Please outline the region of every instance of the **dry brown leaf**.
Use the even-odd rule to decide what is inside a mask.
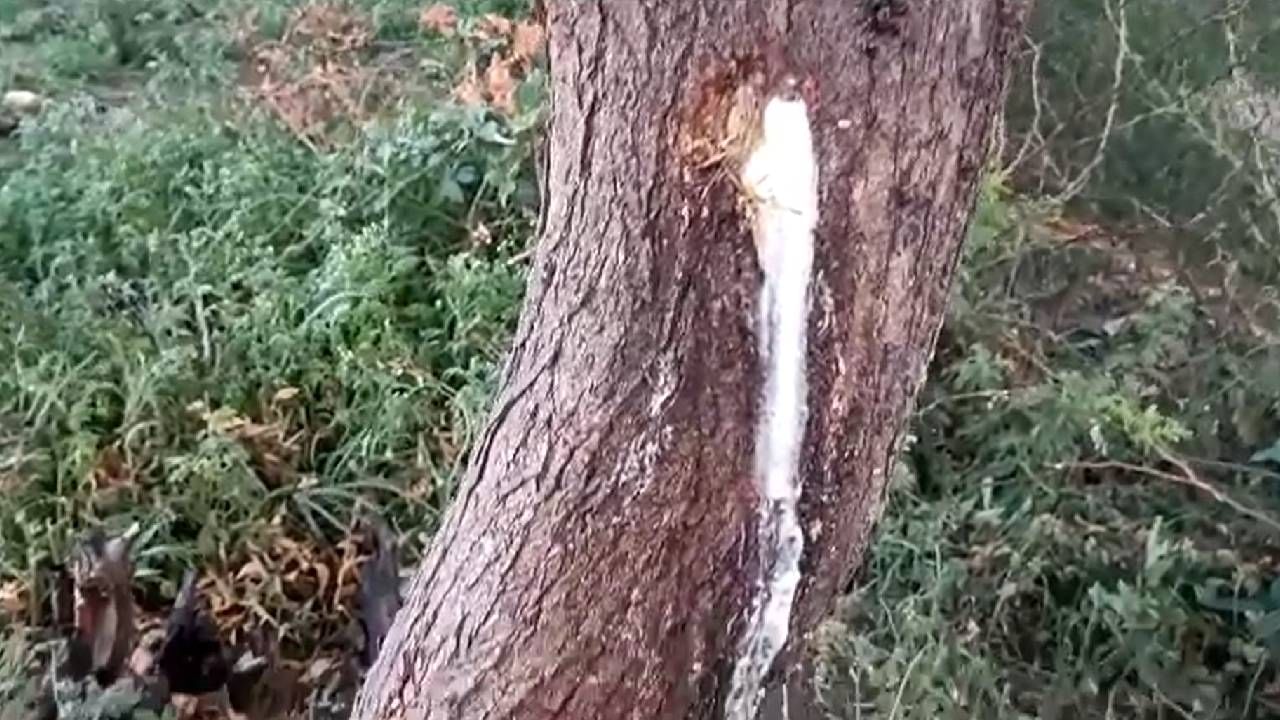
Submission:
[[[457,13],[453,7],[444,3],[436,3],[423,10],[419,17],[419,25],[421,29],[439,33],[446,36],[450,36],[454,33],[457,23]]]
[[[456,100],[462,104],[468,106],[478,106],[484,104],[484,98],[483,93],[477,81],[472,77],[468,77],[462,81],[459,85],[454,88],[453,93]]]
[[[211,411],[204,408],[197,408],[209,428],[241,443],[249,453],[263,481],[270,487],[279,487],[291,482],[297,473],[296,465],[304,440],[302,430],[291,434],[282,421],[258,422],[227,408],[219,408]],[[293,398],[297,393],[297,389],[285,388],[276,393],[276,397]]]
[[[114,444],[101,449],[91,473],[91,481],[94,492],[108,491],[133,485],[136,475],[135,471],[127,463],[118,445]]]
[[[333,607],[340,607],[357,592],[362,558],[357,543],[351,536],[343,538],[338,544],[339,554],[337,562],[337,579],[332,603]]]
[[[511,35],[513,28],[513,24],[510,19],[493,13],[488,13],[481,17],[476,26],[476,34],[483,39],[498,39],[505,38]]]
[[[332,573],[329,567],[323,564],[316,563],[311,566],[311,571],[315,576],[318,587],[315,592],[316,595],[324,595],[328,588]]]
[[[511,47],[511,52],[516,59],[526,63],[530,62],[540,54],[543,48],[545,40],[545,33],[541,25],[527,21],[522,21],[515,26]]]
[[[18,618],[26,613],[26,589],[24,584],[16,579],[0,584],[0,613],[12,618]]]
[[[372,26],[367,19],[344,4],[328,2],[311,2],[295,10],[292,14],[285,34],[286,38],[303,40],[309,47],[326,55],[348,52],[365,47],[373,37]]]
[[[350,617],[349,598],[357,592],[359,577],[357,562],[360,551],[353,540],[336,546],[318,545],[310,537],[294,534],[286,524],[268,528],[246,544],[243,550],[218,569],[206,571],[200,583],[216,624],[228,642],[235,644],[247,628],[258,626],[274,628],[295,647],[306,647],[314,638],[338,630]]]
[[[485,81],[486,91],[493,107],[507,114],[512,114],[516,111],[515,94],[517,86],[511,67],[511,61],[494,54],[486,71]]]
[[[165,623],[157,619],[153,619],[140,625],[137,644],[129,657],[128,664],[129,669],[137,676],[144,677],[150,674],[155,668],[155,664],[165,641],[166,631]]]
[[[367,119],[384,91],[393,95],[395,85],[388,74],[377,68],[365,68],[362,63],[362,52],[373,39],[372,25],[368,18],[343,4],[330,2],[310,2],[292,13],[280,40],[246,40],[246,62],[241,66],[240,83],[249,99],[265,107],[298,138],[313,148],[331,147],[337,141],[340,130]]]

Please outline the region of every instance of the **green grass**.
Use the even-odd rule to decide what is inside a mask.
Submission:
[[[452,493],[465,448],[481,422],[524,284],[520,254],[533,231],[536,196],[529,165],[542,79],[533,75],[522,90],[523,111],[512,118],[451,103],[446,91],[464,65],[492,48],[424,36],[414,22],[420,6],[400,0],[364,0],[379,59],[395,57],[399,94],[364,122],[346,122],[326,150],[300,141],[234,87],[247,51],[231,39],[250,4],[161,2],[139,15],[128,0],[64,3],[24,0],[0,6],[0,86],[24,86],[53,97],[53,105],[0,147],[0,582],[37,591],[79,530],[142,522],[140,572],[145,598],[169,597],[184,565],[232,569],[281,533],[323,549],[342,537],[361,501],[381,506],[417,552]],[[1129,253],[1145,266],[1168,262],[1158,251],[1063,241],[1057,205],[1008,191],[994,173],[980,205],[943,339],[891,492],[890,507],[857,585],[824,635],[824,675],[833,712],[841,718],[1259,718],[1279,715],[1280,590],[1276,569],[1280,351],[1218,321],[1221,304],[1179,279],[1125,271]],[[0,694],[23,663],[25,633],[10,626],[0,658]],[[255,3],[260,35],[281,37],[291,2]],[[319,644],[332,618],[302,617],[284,625],[295,645]],[[518,3],[463,3],[463,16],[518,11]]]
[[[148,534],[140,574],[173,579],[179,564],[222,559],[260,526],[282,522],[318,539],[336,539],[349,524],[357,497],[381,504],[406,527],[429,531],[455,475],[457,457],[477,425],[522,288],[521,269],[509,259],[528,238],[535,192],[528,169],[531,116],[505,121],[484,111],[441,104],[396,109],[332,152],[317,153],[287,134],[260,108],[236,105],[230,87],[196,94],[190,76],[174,71],[171,95],[141,95],[125,106],[104,111],[72,90],[23,130],[0,179],[0,389],[0,440],[6,477],[18,487],[0,497],[0,576],[31,579],[44,564],[62,557],[73,534],[91,522],[142,520]],[[100,479],[108,449],[125,466]],[[493,239],[480,248],[470,235],[482,222]]]

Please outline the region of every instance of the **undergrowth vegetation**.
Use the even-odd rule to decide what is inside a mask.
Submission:
[[[841,718],[1175,718],[1220,719],[1280,717],[1280,522],[1280,354],[1276,323],[1280,147],[1276,54],[1280,17],[1270,4],[1071,0],[1039,4],[1008,107],[1000,162],[981,198],[940,345],[899,468],[877,542],[842,615],[826,634],[828,698]]]
[[[1280,584],[1276,570],[1277,506],[1273,414],[1280,396],[1271,380],[1280,349],[1214,330],[1211,318],[1160,255],[1137,258],[1106,235],[1086,241],[1062,233],[1084,230],[1061,222],[1053,205],[1003,196],[993,184],[977,216],[944,337],[896,475],[878,540],[839,621],[825,631],[831,700],[842,717],[1134,718],[1157,717],[1231,718],[1275,716],[1280,710],[1276,665],[1280,644]],[[1035,289],[1069,279],[1034,277],[1042,273],[1088,276],[1065,309],[1062,296],[1037,297]],[[1267,428],[1247,438],[1234,426],[1258,422]]]
[[[535,219],[536,191],[528,166],[531,134],[540,111],[536,78],[516,89],[526,104],[506,114],[449,100],[454,69],[426,73],[395,93],[439,96],[434,102],[409,102],[393,95],[367,115],[345,107],[317,109],[323,125],[290,126],[284,119],[301,104],[321,102],[300,80],[359,93],[365,78],[326,63],[324,76],[297,56],[300,74],[198,92],[195,84],[212,75],[235,79],[237,64],[259,52],[193,58],[199,73],[173,69],[165,92],[142,91],[124,106],[105,100],[91,81],[59,98],[6,143],[0,198],[0,571],[11,612],[38,623],[50,569],[64,558],[79,531],[100,523],[119,529],[138,519],[143,526],[138,575],[148,598],[171,597],[185,565],[203,568],[218,616],[231,627],[248,618],[273,623],[295,646],[314,647],[337,630],[344,568],[339,552],[284,558],[279,550],[305,542],[329,547],[344,537],[363,504],[375,504],[403,528],[412,553],[431,532],[489,394],[494,365],[517,311],[523,283],[518,258]],[[391,33],[401,65],[410,54],[393,38],[416,26],[418,7],[380,3],[361,11],[318,5],[286,16],[277,34],[303,33],[307,22],[332,22],[314,32],[330,38],[362,22],[368,30],[366,58],[377,56],[381,33]],[[422,63],[442,43],[417,29]],[[222,13],[228,22],[262,17],[260,6]],[[238,572],[249,562],[275,570],[269,580]],[[170,17],[139,18],[141,36]],[[321,132],[344,139],[319,150]]]
[[[187,564],[200,568],[217,617],[229,627],[252,621],[274,626],[302,658],[338,634],[349,601],[347,531],[365,504],[381,508],[415,553],[432,532],[493,389],[494,371],[519,308],[526,252],[538,211],[531,152],[542,109],[543,74],[531,57],[541,38],[520,24],[523,2],[457,2],[455,16],[403,0],[363,0],[350,6],[288,2],[240,3],[21,0],[0,6],[0,89],[35,89],[51,100],[0,145],[0,607],[8,641],[0,652],[0,692],[12,690],[47,617],[49,574],[84,527],[142,525],[138,572],[146,606],[161,607]],[[1280,716],[1280,581],[1277,569],[1280,449],[1280,351],[1275,340],[1276,157],[1239,122],[1240,83],[1249,82],[1248,108],[1265,107],[1278,20],[1247,1],[1236,14],[1208,15],[1183,2],[1070,0],[1044,10],[1024,67],[1041,75],[1015,87],[1003,153],[985,186],[941,342],[869,561],[824,637],[824,681],[832,713],[841,718],[1256,718]],[[1153,30],[1180,21],[1198,42],[1148,45]],[[1222,77],[1232,78],[1234,116],[1219,103]],[[1109,58],[1078,43],[1110,36]]]

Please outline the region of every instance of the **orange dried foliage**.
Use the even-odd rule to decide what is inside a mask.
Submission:
[[[469,106],[486,105],[503,114],[512,114],[518,111],[516,96],[520,83],[528,74],[543,51],[546,42],[544,29],[540,24],[527,20],[516,22],[500,15],[490,13],[482,16],[469,25],[464,25],[462,40],[484,45],[490,51],[486,61],[482,59],[470,63],[453,89],[452,95],[459,103]],[[443,3],[436,3],[423,10],[418,21],[423,30],[452,36],[459,30],[457,11]]]
[[[251,627],[265,625],[279,629],[288,638],[298,626],[300,618],[310,618],[327,626],[330,632],[350,618],[350,607],[358,588],[360,553],[355,539],[347,539],[333,547],[320,547],[309,541],[291,535],[277,525],[262,540],[249,543],[240,561],[226,568],[206,570],[199,583],[201,593],[207,598],[212,616],[226,638],[238,642]],[[293,637],[295,641],[304,642],[317,636],[309,633],[310,637]]]
[[[493,13],[489,13],[481,17],[476,25],[475,32],[478,37],[485,40],[496,39],[505,39],[511,35],[513,28],[513,23],[507,18]]]
[[[457,13],[453,7],[444,3],[436,3],[423,10],[419,17],[419,27],[425,31],[439,33],[446,36],[452,36],[457,26]]]
[[[288,419],[287,406],[298,393],[297,389],[285,387],[277,391],[269,404],[263,411],[261,420],[252,419],[226,408],[209,409],[199,402],[188,408],[203,420],[209,429],[236,440],[245,448],[258,475],[268,487],[276,488],[294,482],[298,476],[298,467],[309,432]]]
[[[28,596],[28,590],[25,584],[17,580],[11,580],[0,584],[0,615],[12,621],[23,617],[27,614]]]
[[[452,91],[453,97],[461,104],[471,107],[483,105],[486,101],[485,94],[477,79],[473,76],[468,76],[461,81]]]
[[[330,56],[353,52],[367,47],[373,36],[372,27],[367,18],[341,3],[329,2],[315,2],[302,6],[293,12],[286,30],[284,41],[291,41],[312,49],[323,55]]]
[[[90,474],[90,480],[93,493],[111,492],[125,489],[134,485],[136,478],[136,471],[128,463],[118,443],[105,447],[100,451]]]
[[[540,55],[545,45],[545,33],[542,27],[534,22],[522,21],[516,25],[511,40],[511,50],[513,57],[523,63],[530,63]]]
[[[495,55],[491,57],[489,65],[485,73],[485,90],[491,104],[496,109],[507,114],[513,114],[517,109],[515,95],[518,86],[513,73],[513,64],[510,58]]]
[[[261,41],[247,40],[248,60],[242,71],[241,82],[250,98],[266,108],[299,139],[318,149],[335,145],[334,128],[345,123],[359,123],[371,117],[373,102],[387,84],[379,71],[364,66],[363,61],[373,38],[372,26],[366,17],[340,3],[312,2],[292,12],[281,40]],[[238,33],[246,37],[254,35],[247,30]]]

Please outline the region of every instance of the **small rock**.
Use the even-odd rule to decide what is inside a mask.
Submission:
[[[39,111],[46,99],[34,92],[23,90],[11,90],[4,93],[0,101],[0,106],[14,112],[26,114],[33,114]]]

